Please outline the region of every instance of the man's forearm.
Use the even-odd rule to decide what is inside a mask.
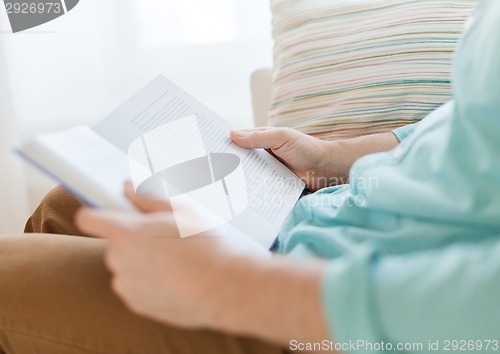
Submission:
[[[321,300],[321,283],[324,267],[324,263],[317,261],[309,263],[299,263],[293,260],[278,257],[266,260],[246,258],[235,259],[223,270],[218,278],[219,288],[206,306],[210,306],[211,328],[238,335],[256,337],[283,345],[287,347],[292,339],[302,342],[317,342],[329,338],[326,322],[324,318]]]
[[[351,167],[358,159],[366,155],[376,153],[388,151],[397,146],[399,142],[395,135],[391,132],[375,134],[349,139],[327,142],[327,154],[329,157],[326,162],[330,164],[332,174],[332,178],[339,178],[338,182],[333,179],[331,184],[338,184],[347,183]]]

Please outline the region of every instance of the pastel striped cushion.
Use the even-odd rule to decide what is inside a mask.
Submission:
[[[454,51],[464,25],[476,4],[477,0],[271,0],[273,15],[273,34],[275,42],[272,103],[269,117],[271,125],[292,127],[324,139],[344,138],[386,131],[418,121],[451,98],[450,74]]]

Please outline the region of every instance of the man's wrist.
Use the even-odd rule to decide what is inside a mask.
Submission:
[[[325,164],[324,168],[325,172],[325,176],[327,176],[329,186],[334,185],[348,184],[349,172],[352,165],[350,162],[349,156],[351,152],[349,151],[350,147],[346,140],[337,140],[325,142]]]
[[[201,302],[205,327],[212,329],[226,332],[231,331],[231,320],[234,311],[238,311],[236,302],[244,303],[244,297],[247,293],[243,290],[247,287],[248,282],[245,278],[246,272],[252,268],[252,263],[249,257],[242,255],[231,254],[222,257],[225,259],[217,261],[217,265],[212,268],[211,272],[205,275],[210,279],[210,286],[207,292],[205,301]]]
[[[283,344],[294,338],[301,339],[315,339],[327,337],[326,325],[323,318],[320,291],[322,274],[324,265],[318,262],[298,265],[291,260],[281,258],[259,259],[243,257],[239,258],[235,257],[227,267],[218,274],[220,287],[207,305],[212,307],[207,312],[209,316],[209,328],[236,335],[252,336]]]
[[[343,139],[327,142],[327,154],[330,168],[327,172],[329,176],[333,176],[341,182],[335,184],[343,184],[348,183],[350,169],[357,160],[362,157],[370,154],[388,151],[398,145],[399,142],[396,137],[392,132],[386,132],[358,137],[349,139]]]

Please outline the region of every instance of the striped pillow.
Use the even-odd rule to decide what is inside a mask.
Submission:
[[[273,15],[273,34],[275,42],[272,102],[269,117],[270,125],[291,127],[326,140],[358,136],[387,131],[403,125],[418,121],[451,98],[450,75],[453,54],[465,21],[475,6],[477,0],[271,0]]]

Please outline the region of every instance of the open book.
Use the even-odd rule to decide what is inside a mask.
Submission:
[[[184,237],[201,234],[218,228],[217,234],[224,234],[238,240],[247,247],[251,244],[270,249],[274,243],[282,223],[305,189],[304,183],[278,160],[264,150],[245,150],[232,143],[229,137],[231,126],[163,76],[159,76],[106,118],[93,129],[82,126],[56,133],[39,136],[25,143],[18,151],[20,155],[56,180],[75,196],[90,206],[134,211],[133,205],[123,196],[123,185],[126,180],[131,180],[138,195],[148,198],[164,198],[170,201],[180,235]]]

